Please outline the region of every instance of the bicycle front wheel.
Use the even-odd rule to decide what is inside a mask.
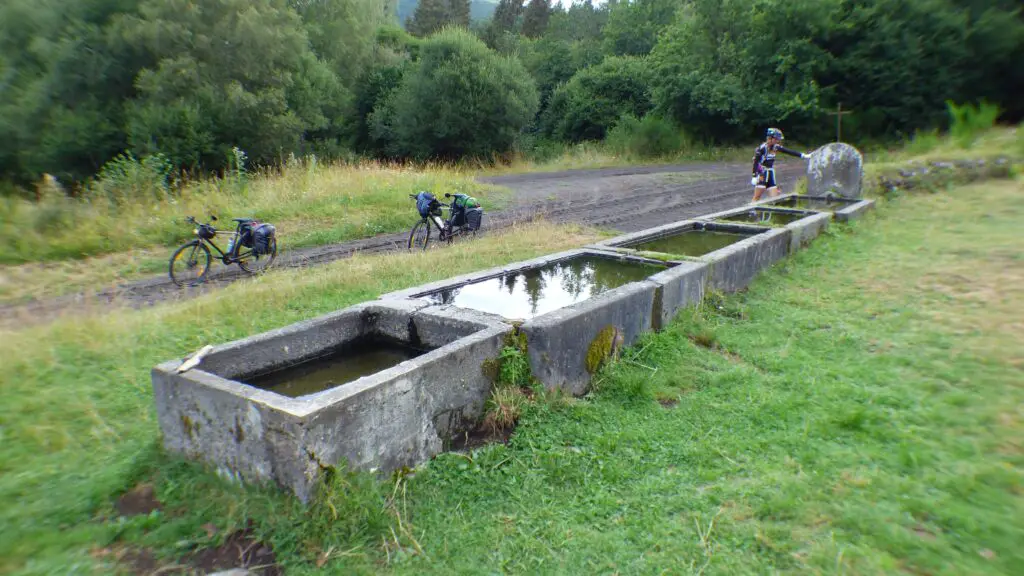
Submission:
[[[169,265],[169,275],[176,286],[194,286],[203,282],[210,268],[211,262],[211,254],[209,248],[202,242],[195,240],[182,246],[172,255]]]
[[[410,232],[408,243],[408,249],[411,250],[418,249],[425,250],[429,244],[430,238],[430,226],[428,222],[424,220],[422,220],[414,225]]]

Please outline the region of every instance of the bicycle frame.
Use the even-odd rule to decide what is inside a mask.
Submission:
[[[240,240],[241,236],[241,222],[232,233],[231,249],[230,252],[225,252],[211,239],[201,238],[197,233],[196,237],[199,241],[213,248],[219,254],[219,258],[223,264],[228,265],[240,262],[243,258],[242,257],[250,254],[241,255],[239,254],[241,246]],[[228,233],[228,230],[219,230],[214,228],[215,234]],[[190,219],[193,224],[200,225],[196,220]]]

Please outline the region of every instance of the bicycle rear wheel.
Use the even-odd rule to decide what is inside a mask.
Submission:
[[[270,268],[276,257],[277,252],[276,237],[270,239],[270,250],[269,254],[263,254],[259,256],[252,255],[251,249],[246,253],[239,256],[238,264],[241,269],[250,274],[254,275],[262,272]]]
[[[210,268],[211,262],[211,254],[209,248],[202,242],[195,240],[182,246],[172,255],[169,265],[169,275],[176,286],[195,286],[203,282]]]
[[[418,249],[425,250],[430,242],[430,234],[431,232],[429,223],[425,220],[416,223],[411,229],[408,242],[408,250]]]

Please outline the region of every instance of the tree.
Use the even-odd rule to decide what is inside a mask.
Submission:
[[[646,55],[653,49],[659,33],[673,21],[676,13],[681,4],[678,0],[626,0],[610,6],[607,22],[603,30],[603,47],[606,54],[613,55]]]
[[[447,28],[423,41],[419,49],[419,58],[403,76],[400,86],[371,114],[371,136],[387,143],[387,154],[393,157],[432,158],[486,157],[509,150],[520,131],[531,121],[538,107],[537,91],[528,73],[517,60],[494,53],[468,31],[456,28]]]
[[[566,83],[555,90],[541,120],[542,130],[547,136],[571,142],[603,139],[610,128],[625,114],[640,118],[653,108],[650,91],[650,81],[645,59],[636,57],[608,57],[601,64],[580,70]]]
[[[497,49],[499,45],[507,35],[514,34],[517,21],[523,10],[524,0],[499,0],[492,19],[485,32],[483,38],[488,47],[493,49]]]
[[[448,21],[448,0],[420,0],[417,6],[413,16],[407,27],[411,34],[420,37],[425,37],[442,28]]]
[[[692,0],[685,12],[663,34],[650,56],[653,73],[653,97],[659,111],[684,126],[695,129],[714,139],[727,140],[758,134],[766,124],[786,121],[789,126],[809,126],[821,111],[821,89],[816,77],[830,67],[831,55],[821,47],[822,40],[834,26],[840,0],[819,0],[804,2],[750,4],[731,0]]]
[[[470,14],[471,10],[471,5],[470,0],[449,0],[449,22],[453,25],[468,29],[470,25],[471,18]]]
[[[522,34],[528,38],[536,38],[542,36],[547,27],[551,11],[550,0],[531,0],[524,12],[522,28]]]
[[[125,17],[121,30],[125,40],[144,48],[156,64],[142,69],[135,82],[141,96],[128,106],[128,138],[132,149],[139,155],[171,150],[170,158],[179,165],[221,167],[233,147],[239,147],[256,163],[272,163],[282,155],[297,149],[306,127],[323,128],[326,116],[330,116],[331,96],[338,96],[337,78],[310,51],[309,43],[298,15],[279,0],[207,0],[200,4],[185,0],[145,0],[140,7],[140,16]],[[302,98],[302,107],[291,109],[297,98]]]
[[[54,0],[11,0],[0,5],[0,55],[4,64],[0,82],[0,128],[5,136],[0,141],[0,173],[6,178],[24,183],[37,179],[44,171],[67,183],[80,180],[94,173],[110,158],[124,148],[122,101],[135,95],[134,76],[145,61],[132,46],[119,42],[108,33],[112,21],[126,10],[133,9],[132,2],[112,0],[89,0],[66,5]]]

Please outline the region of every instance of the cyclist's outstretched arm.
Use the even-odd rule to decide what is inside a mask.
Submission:
[[[807,154],[789,149],[781,145],[777,147],[778,151],[795,157],[806,158],[810,156]]]

